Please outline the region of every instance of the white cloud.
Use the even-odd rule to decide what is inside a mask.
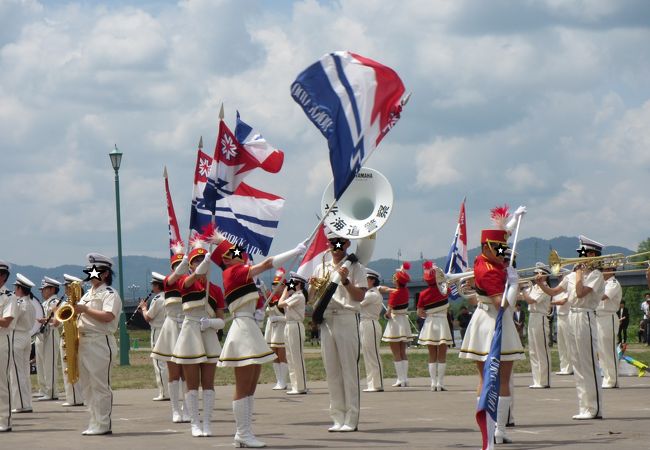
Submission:
[[[456,138],[448,140],[436,140],[430,145],[421,150],[416,153],[416,161],[417,165],[416,182],[419,186],[429,187],[431,188],[456,182],[461,179],[459,170],[457,169],[460,165],[459,162],[462,156],[458,154],[463,152],[465,145],[465,140]]]

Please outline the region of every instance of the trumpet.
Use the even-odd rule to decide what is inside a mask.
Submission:
[[[436,267],[435,271],[436,277],[436,282],[439,292],[443,293],[447,292],[450,283],[456,284],[458,291],[463,295],[470,295],[467,291],[462,288],[466,281],[468,281],[474,277],[474,270],[460,273],[449,273],[445,274],[441,268]]]
[[[595,269],[600,267],[606,262],[611,263],[616,262],[619,266],[618,262],[626,261],[626,256],[621,253],[611,254],[591,257],[563,258],[559,256],[556,250],[551,250],[549,255],[548,264],[551,269],[551,273],[554,275],[558,275],[562,266],[573,265],[582,265],[590,269]],[[637,255],[629,255],[633,257]]]

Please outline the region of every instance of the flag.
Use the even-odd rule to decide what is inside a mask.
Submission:
[[[170,256],[174,256],[173,248],[175,245],[182,244],[182,240],[180,236],[180,232],[169,188],[167,169],[165,165],[164,172],[164,183],[166,195],[168,219],[169,242],[170,250]]]
[[[218,200],[233,194],[243,179],[254,169],[259,167],[268,172],[276,173],[281,169],[283,162],[283,152],[273,148],[258,134],[254,133],[251,128],[240,120],[240,134],[245,138],[249,139],[246,145],[242,144],[227,126],[222,119],[219,125],[219,131],[213,157],[213,161],[203,194],[206,206],[210,211],[214,211],[215,205]]]
[[[456,231],[447,259],[445,266],[445,273],[461,273],[468,270],[467,241],[466,219],[465,208],[465,198],[461,204]],[[450,298],[455,301],[461,297],[458,291],[457,283],[450,283]]]
[[[204,217],[211,215],[211,211],[208,210],[204,201],[203,194],[212,163],[212,158],[201,150],[201,144],[197,153],[197,158],[195,170],[190,217],[190,239],[197,234],[202,234],[204,227],[211,221],[210,217]]]
[[[499,308],[499,311],[496,320],[494,333],[489,353],[484,365],[483,374],[483,382],[476,413],[476,419],[482,434],[482,450],[492,449],[493,447],[495,426],[497,418],[497,412],[499,397],[500,374],[499,376],[501,352],[502,328],[503,308]]]
[[[306,279],[309,279],[313,274],[316,268],[323,263],[323,258],[329,249],[329,243],[325,233],[325,226],[321,225],[317,233],[307,250],[299,266],[297,273]]]
[[[325,54],[321,59],[300,73],[291,86],[291,96],[301,106],[308,117],[328,141],[330,163],[333,173],[335,198],[338,200],[368,157],[399,119],[402,107],[409,97],[403,98],[405,88],[397,73],[390,68],[362,56],[346,51]]]

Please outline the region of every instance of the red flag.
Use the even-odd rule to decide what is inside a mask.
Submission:
[[[297,273],[307,279],[311,277],[318,265],[323,263],[323,258],[329,249],[329,243],[325,233],[325,226],[322,224],[315,237],[306,252],[300,264]]]
[[[170,252],[172,257],[174,254],[173,247],[183,246],[182,240],[180,236],[180,232],[174,209],[169,187],[167,169],[165,165],[164,172],[164,182],[166,195],[168,219],[169,240]]]

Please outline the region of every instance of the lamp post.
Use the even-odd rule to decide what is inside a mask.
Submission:
[[[129,356],[130,342],[126,327],[126,317],[124,309],[123,270],[122,257],[121,224],[119,185],[119,171],[122,155],[115,144],[114,150],[109,153],[110,160],[115,173],[115,187],[116,207],[117,229],[118,257],[119,285],[119,293],[123,302],[119,320],[120,340],[120,365],[124,366],[129,364]]]

